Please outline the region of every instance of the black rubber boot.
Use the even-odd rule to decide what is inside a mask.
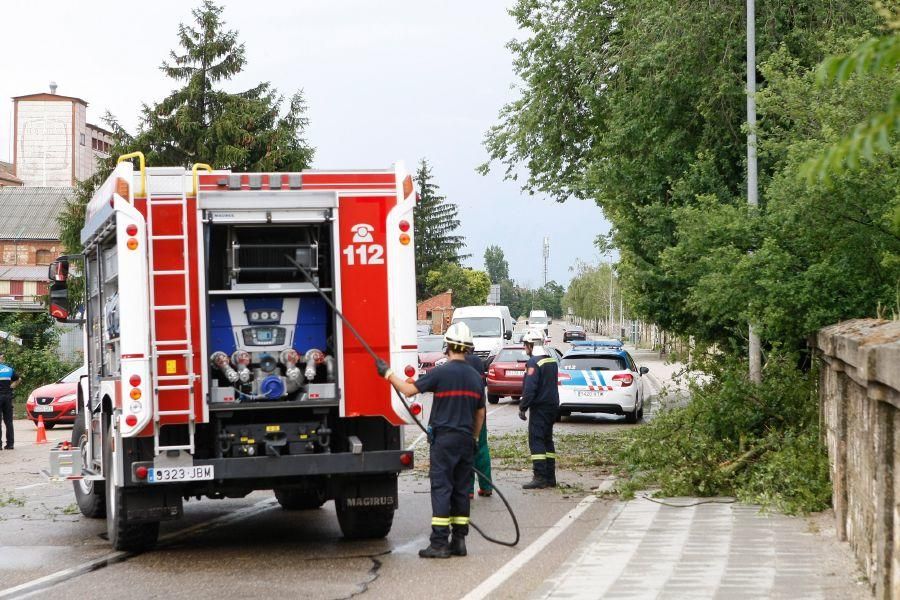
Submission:
[[[532,480],[524,484],[523,484],[522,488],[527,490],[532,489],[542,489],[546,488],[553,487],[551,484],[542,478],[535,476]]]
[[[447,546],[437,546],[431,543],[429,546],[419,551],[419,556],[423,558],[449,558],[451,555],[451,549]]]
[[[467,556],[467,550],[465,540],[465,536],[459,535],[454,535],[450,541],[450,545],[449,550],[451,555],[456,556]]]
[[[551,487],[557,487],[556,472],[556,460],[551,458],[552,459],[547,459],[546,471],[545,476],[546,480]]]

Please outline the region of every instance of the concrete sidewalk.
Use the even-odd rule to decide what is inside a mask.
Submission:
[[[552,599],[725,599],[732,600],[769,598],[798,599],[866,599],[871,597],[868,586],[862,582],[848,547],[838,542],[827,526],[834,520],[826,513],[806,518],[760,513],[758,507],[740,504],[724,498],[647,499],[640,496],[632,501],[619,503],[589,536],[586,542],[534,597]]]

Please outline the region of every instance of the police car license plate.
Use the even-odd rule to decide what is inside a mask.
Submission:
[[[46,413],[53,412],[53,407],[50,405],[38,405],[33,408],[33,412],[38,413]]]
[[[576,397],[584,397],[591,398],[598,397],[602,396],[603,392],[599,391],[583,390],[585,391],[576,391]]]
[[[184,481],[210,480],[214,478],[214,467],[211,465],[195,465],[197,466],[150,468],[148,470],[148,482],[153,483],[179,482]]]

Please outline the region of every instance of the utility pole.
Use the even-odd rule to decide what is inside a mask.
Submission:
[[[546,286],[548,282],[548,272],[550,253],[550,242],[549,237],[543,237],[543,285]]]
[[[609,334],[612,338],[612,325],[614,317],[614,300],[613,296],[614,288],[612,258],[610,255],[609,264],[609,276],[610,280],[609,293],[609,316],[608,320]]]
[[[748,203],[754,211],[758,206],[757,154],[756,123],[756,108],[755,95],[756,91],[755,70],[756,57],[755,50],[755,0],[746,0],[746,13],[747,55],[746,66],[747,88],[747,119],[748,125],[747,148],[747,167]],[[749,376],[752,383],[761,383],[761,346],[759,337],[751,321],[748,328],[749,338]]]

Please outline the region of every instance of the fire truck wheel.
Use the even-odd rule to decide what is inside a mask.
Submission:
[[[324,489],[303,489],[281,488],[275,488],[274,492],[277,500],[283,509],[288,510],[308,510],[320,508],[325,503],[326,498]]]
[[[338,501],[335,505],[339,523],[343,536],[348,539],[372,539],[385,537],[391,529],[395,511],[393,507],[372,507],[351,509],[343,506],[343,503]]]
[[[76,501],[82,514],[89,518],[104,518],[106,513],[105,508],[105,498],[104,485],[102,481],[76,480],[73,484]],[[90,463],[87,453],[87,434],[83,419],[83,415],[79,415],[74,424],[71,442],[73,446],[81,449],[81,459],[83,468],[87,467]]]
[[[106,478],[106,516],[108,540],[115,550],[134,552],[141,552],[154,546],[158,538],[159,530],[159,522],[141,523],[136,524],[127,522],[124,509],[125,496],[124,489],[116,485],[116,473],[113,465],[111,448],[114,433],[107,423],[106,430],[105,443],[103,449],[103,471]]]

